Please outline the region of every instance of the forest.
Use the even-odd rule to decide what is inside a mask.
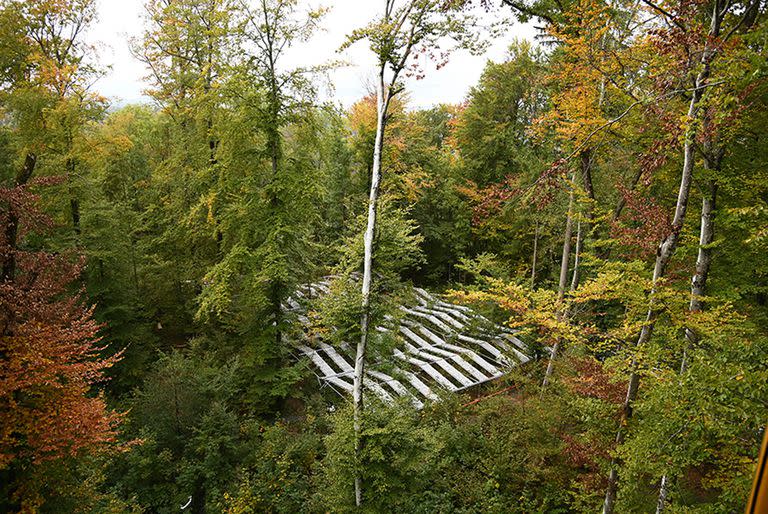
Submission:
[[[762,0],[362,0],[371,22],[346,28],[344,48],[361,46],[372,56],[369,93],[346,107],[319,94],[324,77],[343,62],[295,64],[286,53],[324,30],[329,5],[299,0],[145,0],[143,30],[130,47],[146,68],[149,102],[116,105],[92,86],[105,71],[87,34],[99,14],[96,0],[0,0],[0,511],[30,513],[212,513],[387,512],[422,513],[743,513],[768,415],[768,5]],[[468,344],[494,345],[458,334],[432,316],[421,350],[405,343],[410,312],[425,319],[430,304],[448,321],[475,315],[506,337],[524,342],[521,361],[489,379],[448,350],[485,362]],[[509,49],[503,61],[489,61],[461,104],[417,106],[409,99],[419,82],[461,52],[481,56],[490,42],[501,40]],[[449,382],[416,404],[378,386],[377,379],[424,384],[396,364],[408,361],[431,373],[421,357],[446,355],[484,379],[461,388]],[[320,348],[346,366],[337,393],[316,368]],[[514,36],[520,22],[536,26],[533,41]]]

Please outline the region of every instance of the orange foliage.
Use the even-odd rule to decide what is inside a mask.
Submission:
[[[622,405],[624,400],[627,386],[625,382],[619,382],[611,380],[611,375],[607,372],[599,362],[590,358],[580,358],[572,357],[571,361],[575,369],[576,374],[565,379],[566,385],[576,394],[587,397],[599,399],[617,405]]]
[[[566,22],[562,25],[566,30],[555,24],[549,24],[548,29],[551,36],[562,43],[563,55],[549,78],[556,91],[552,98],[553,108],[538,120],[535,132],[541,136],[544,129],[552,129],[558,139],[577,148],[587,143],[587,137],[606,122],[603,112],[606,75],[612,73],[612,61],[607,58],[604,42],[610,27],[610,16],[609,9],[606,5],[589,0],[578,0],[565,14]]]
[[[71,295],[71,285],[79,276],[83,263],[82,259],[71,260],[64,255],[18,249],[15,235],[8,232],[16,217],[27,232],[45,229],[52,222],[33,207],[37,198],[21,186],[11,189],[0,189],[0,204],[5,206],[0,214],[0,256],[6,275],[0,278],[0,469],[7,468],[14,460],[23,459],[36,463],[95,450],[115,440],[115,429],[121,415],[109,410],[100,394],[94,395],[92,386],[105,378],[103,373],[119,359],[119,354],[107,357],[100,356],[105,348],[99,347],[101,325],[93,319],[93,309],[83,305],[78,294]],[[16,261],[9,272],[6,265],[10,260]]]

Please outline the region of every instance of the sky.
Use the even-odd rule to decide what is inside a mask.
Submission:
[[[330,9],[322,23],[323,30],[315,35],[312,40],[292,48],[286,56],[286,65],[316,65],[339,60],[348,64],[331,71],[328,81],[322,81],[320,89],[321,99],[335,101],[347,107],[369,91],[375,72],[375,62],[369,48],[361,42],[340,54],[337,50],[349,32],[368,23],[380,10],[382,0],[312,0],[303,3],[309,7],[325,6]],[[97,45],[98,61],[110,68],[94,87],[97,91],[112,100],[113,104],[122,104],[151,101],[142,92],[147,86],[144,78],[147,74],[143,64],[132,56],[130,49],[129,39],[140,37],[143,29],[144,0],[98,0],[98,20],[88,34],[88,38]],[[420,80],[408,79],[406,83],[411,107],[423,107],[443,103],[458,103],[463,101],[468,91],[478,81],[487,60],[500,61],[504,59],[510,42],[514,39],[532,39],[535,31],[532,25],[514,24],[508,33],[494,40],[484,55],[472,55],[465,51],[456,52],[445,67],[439,70],[427,68],[426,78]],[[484,22],[488,22],[496,15],[483,15]]]

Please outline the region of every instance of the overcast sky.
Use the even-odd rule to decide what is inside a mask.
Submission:
[[[375,72],[371,52],[363,42],[339,55],[336,51],[351,30],[365,25],[379,12],[382,0],[310,0],[306,5],[323,5],[331,9],[321,24],[324,29],[309,42],[291,50],[286,59],[305,66],[341,59],[351,64],[331,72],[332,92],[323,87],[323,99],[333,99],[346,107],[364,95]],[[99,45],[99,61],[112,67],[105,77],[96,82],[95,89],[117,103],[127,103],[149,101],[143,94],[146,72],[143,65],[132,56],[129,47],[129,38],[140,36],[143,28],[144,0],[98,0],[99,19],[88,36]],[[452,57],[448,65],[440,70],[429,69],[425,79],[407,83],[412,107],[422,107],[442,103],[457,103],[463,100],[469,88],[476,83],[487,60],[501,61],[510,42],[515,38],[532,39],[534,32],[533,26],[516,24],[507,35],[494,41],[484,56],[473,56],[466,52],[459,52]]]

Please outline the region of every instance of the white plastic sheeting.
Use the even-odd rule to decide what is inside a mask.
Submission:
[[[493,324],[467,307],[446,302],[419,288],[413,288],[417,305],[401,306],[402,315],[400,319],[386,318],[387,326],[375,327],[378,333],[395,333],[396,343],[390,359],[367,363],[364,387],[382,402],[393,403],[397,397],[407,398],[416,408],[421,408],[426,401],[437,401],[442,391],[457,392],[501,377],[512,367],[529,361],[528,348],[509,329]],[[307,358],[321,383],[330,387],[342,396],[351,394],[353,383],[354,347],[346,343],[334,347],[314,337],[297,346],[298,354]],[[295,313],[300,322],[307,324],[300,301],[329,292],[329,282],[321,281],[304,287],[286,302],[286,309]]]

